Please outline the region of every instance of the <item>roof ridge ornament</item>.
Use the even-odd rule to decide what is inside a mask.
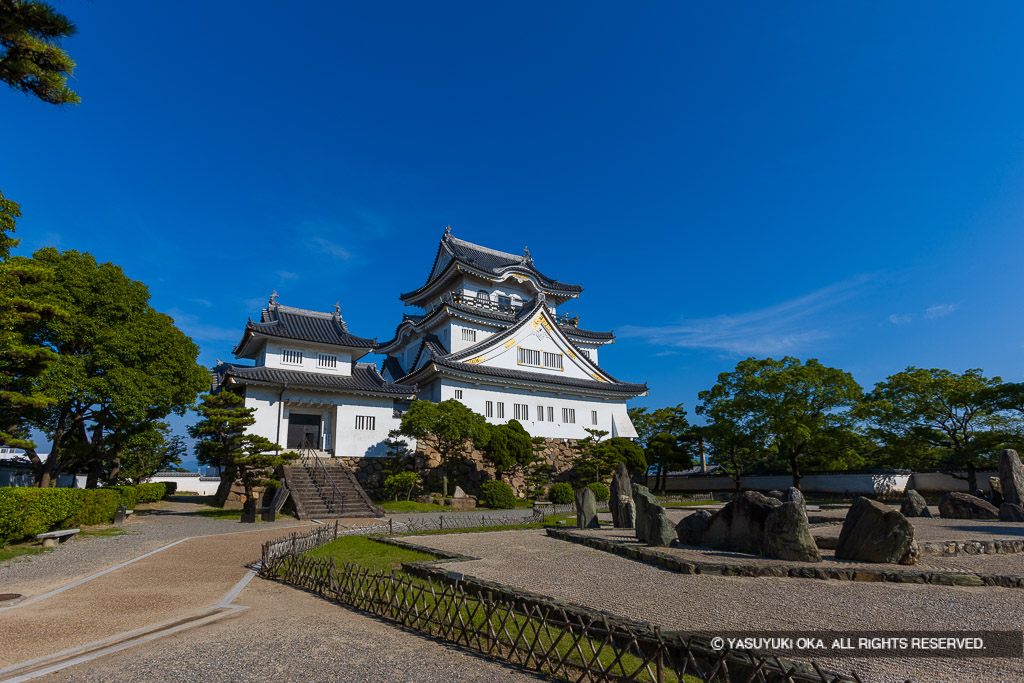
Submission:
[[[446,238],[451,237],[451,228],[450,224],[451,223],[447,224],[445,229],[444,236]]]
[[[533,259],[528,247],[529,246],[524,246],[524,259],[526,263],[531,264],[533,263]]]
[[[268,307],[276,306],[279,305],[278,300],[278,294],[276,290],[273,290],[268,302]]]
[[[341,318],[341,312],[340,301],[336,301],[336,302],[333,308],[334,309],[334,313],[337,317]]]

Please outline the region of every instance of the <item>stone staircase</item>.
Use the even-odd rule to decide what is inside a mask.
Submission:
[[[353,472],[335,459],[319,459],[319,465],[307,458],[300,464],[284,466],[284,476],[298,518],[303,520],[348,517],[383,517],[383,511],[375,505],[359,484]]]

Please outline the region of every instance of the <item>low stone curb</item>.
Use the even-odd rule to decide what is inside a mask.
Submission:
[[[970,540],[966,541],[935,541],[918,543],[921,556],[955,556],[989,554],[1015,554],[1024,553],[1024,540],[990,540],[986,541],[978,540]]]
[[[850,569],[835,567],[811,567],[801,566],[725,564],[684,560],[652,548],[627,545],[599,538],[583,536],[565,530],[547,529],[547,534],[556,539],[579,544],[646,563],[666,570],[680,573],[737,577],[751,577],[800,578],[865,582],[883,582],[975,587],[992,586],[1011,588],[1024,588],[1024,575],[1002,575],[916,570]]]

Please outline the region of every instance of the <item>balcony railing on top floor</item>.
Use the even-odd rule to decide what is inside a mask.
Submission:
[[[461,292],[450,292],[447,298],[453,303],[512,316],[523,306],[509,302],[505,304],[503,300],[496,302],[488,298],[481,298],[477,296],[465,294]],[[554,313],[553,317],[559,326],[579,327],[579,315],[573,316],[561,313]]]

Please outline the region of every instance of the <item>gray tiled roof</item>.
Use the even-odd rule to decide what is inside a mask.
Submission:
[[[529,254],[513,254],[474,244],[454,237],[447,229],[441,240],[431,273],[433,274],[424,285],[414,291],[401,294],[400,299],[404,300],[417,294],[442,277],[449,270],[450,266],[435,274],[433,270],[444,250],[452,256],[453,262],[457,262],[495,275],[499,275],[510,269],[526,270],[535,276],[540,284],[548,290],[575,294],[582,291],[582,286],[563,283],[542,274],[535,266]]]
[[[559,325],[560,329],[568,336],[572,336],[589,339],[604,340],[614,339],[614,331],[604,332],[588,330],[568,325]]]
[[[284,306],[273,302],[266,308],[262,310],[260,322],[248,321],[242,339],[233,351],[236,355],[242,352],[250,333],[280,338],[339,346],[371,349],[375,343],[374,339],[363,338],[349,333],[347,325],[341,318],[340,313],[327,313]]]
[[[344,391],[373,392],[401,396],[412,396],[416,390],[416,386],[386,382],[376,369],[375,363],[354,363],[351,375],[347,376],[291,370],[261,366],[241,366],[230,364],[223,364],[214,369],[221,377],[221,384],[229,378],[242,383],[257,382],[329,389]]]
[[[406,374],[397,358],[388,355],[383,362],[383,368],[391,373],[392,378],[397,379]]]
[[[471,364],[452,360],[446,357],[436,357],[431,360],[436,365],[447,368],[485,376],[490,376],[505,379],[510,379],[597,390],[609,392],[631,394],[641,394],[649,390],[647,385],[621,382],[602,382],[594,380],[586,380],[542,373],[493,367],[479,364]],[[424,372],[422,368],[401,379],[405,382]]]

